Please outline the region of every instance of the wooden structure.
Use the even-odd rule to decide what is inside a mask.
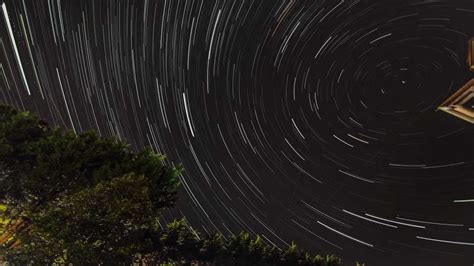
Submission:
[[[439,106],[438,109],[446,112],[453,115],[466,121],[474,124],[474,79],[472,79]]]

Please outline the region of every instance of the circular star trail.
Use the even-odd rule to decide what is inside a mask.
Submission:
[[[473,262],[474,206],[474,126],[436,110],[443,101],[472,78],[466,63],[467,40],[474,35],[474,3],[468,0],[434,1],[299,1],[109,0],[100,1],[44,0],[13,0],[2,3],[0,30],[0,100],[37,113],[56,125],[67,127],[77,132],[92,129],[105,136],[114,135],[130,142],[136,150],[148,146],[167,156],[167,163],[183,163],[181,198],[176,209],[165,215],[165,220],[185,216],[193,226],[206,232],[237,233],[244,230],[261,235],[267,243],[284,248],[293,240],[311,252],[339,254],[349,264],[357,260],[374,265],[398,265],[403,262],[413,265],[466,265]]]

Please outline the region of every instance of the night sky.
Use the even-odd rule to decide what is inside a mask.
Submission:
[[[261,235],[266,242],[284,248],[293,240],[310,252],[338,254],[351,266],[356,259],[372,265],[470,265],[474,262],[474,199],[474,149],[474,126],[435,109],[448,97],[473,77],[466,64],[467,40],[474,35],[474,0],[326,1],[232,0],[11,0],[3,3],[0,21],[0,101],[34,112],[53,124],[69,128],[77,132],[92,129],[104,136],[114,135],[129,142],[135,150],[150,146],[167,156],[167,164],[182,164],[186,171],[181,175],[182,189],[177,209],[165,215],[164,220],[185,216],[193,227],[206,232],[238,233],[242,230]]]

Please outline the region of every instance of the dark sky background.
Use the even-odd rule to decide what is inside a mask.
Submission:
[[[472,265],[474,261],[474,202],[461,202],[474,198],[474,126],[444,113],[435,111],[438,105],[473,77],[466,65],[467,40],[474,35],[474,0],[379,1],[181,0],[8,0],[2,7],[0,22],[0,101],[35,112],[52,123],[79,132],[90,129],[128,140],[136,150],[148,146],[168,156],[167,163],[181,163],[186,170],[180,178],[183,184],[177,209],[165,215],[165,220],[185,216],[194,227],[207,232],[237,233],[243,230],[262,235],[266,242],[284,248],[293,240],[311,252],[339,254],[350,266],[356,259],[374,265]]]

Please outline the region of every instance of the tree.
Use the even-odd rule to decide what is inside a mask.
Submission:
[[[160,213],[153,205],[150,195],[151,182],[142,175],[128,174],[113,179],[101,182],[92,188],[88,188],[73,194],[67,195],[49,203],[47,207],[26,215],[34,226],[34,230],[19,232],[23,243],[20,248],[14,249],[11,255],[11,259],[22,264],[31,260],[30,254],[35,254],[35,262],[50,263],[54,261],[64,263],[80,264],[119,263],[131,264],[134,254],[152,252],[152,243],[148,232],[154,232],[159,230],[158,220]],[[38,253],[38,247],[41,247],[42,253]]]
[[[156,224],[162,211],[174,205],[179,181],[178,176],[180,168],[163,165],[164,156],[157,155],[150,148],[138,153],[132,152],[127,144],[112,138],[102,138],[92,131],[76,135],[71,132],[49,127],[45,122],[28,112],[21,112],[6,106],[0,106],[0,200],[7,206],[1,218],[9,222],[6,227],[14,227],[16,233],[4,241],[1,252],[4,257],[25,262],[34,260],[49,263],[56,261],[70,262],[75,261],[86,262],[89,256],[91,263],[97,263],[104,259],[125,262],[126,257],[131,259],[133,254],[146,251],[149,245],[146,237],[148,232],[157,230]],[[10,248],[11,244],[22,242],[15,248]]]
[[[312,256],[301,250],[293,243],[285,250],[267,245],[259,235],[253,238],[247,233],[225,237],[219,234],[202,234],[192,228],[183,220],[176,220],[161,228],[159,221],[162,212],[175,204],[181,167],[166,166],[163,161],[165,157],[147,149],[137,153],[133,152],[126,143],[113,138],[103,138],[92,132],[77,134],[52,127],[29,112],[22,112],[0,104],[0,191],[0,259],[17,264],[128,265],[135,261],[151,266],[159,263],[233,265],[340,265],[340,260],[334,256]]]
[[[259,235],[252,239],[248,233],[243,232],[238,235],[232,235],[226,241],[221,234],[205,235],[204,236],[193,230],[183,219],[173,221],[152,240],[160,246],[159,251],[151,255],[149,259],[154,263],[173,262],[178,262],[182,264],[187,264],[202,265],[206,264],[215,265],[300,265],[333,266],[342,265],[341,259],[333,255],[324,257],[320,256],[311,256],[306,252],[299,249],[295,243],[292,243],[286,250],[282,250],[276,247],[265,244]]]
[[[179,183],[177,177],[178,169],[171,167],[164,167],[162,163],[164,156],[155,154],[152,150],[148,149],[136,154],[131,151],[126,143],[113,138],[101,138],[94,132],[87,132],[77,135],[69,131],[64,132],[58,128],[51,129],[47,124],[28,112],[20,112],[5,106],[0,106],[0,184],[3,188],[0,192],[0,199],[19,207],[42,204],[65,194],[87,187],[93,186],[104,179],[108,179],[132,172],[144,175],[152,180],[154,203],[163,208],[174,206],[176,190]]]

